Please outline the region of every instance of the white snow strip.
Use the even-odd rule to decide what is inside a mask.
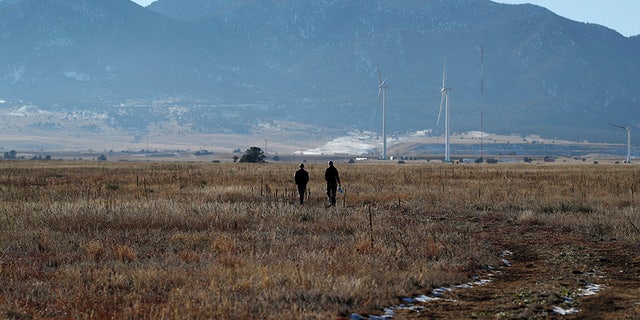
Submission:
[[[372,136],[366,133],[352,133],[343,137],[339,137],[332,140],[317,148],[294,152],[294,154],[307,155],[322,155],[343,154],[360,155],[369,154],[374,150],[380,142],[372,138]]]
[[[431,291],[433,292],[431,292],[433,296],[440,297],[446,293],[447,291],[451,291],[451,289],[450,288],[440,287],[441,288],[436,288]]]
[[[491,281],[490,279],[489,279],[482,279],[480,280],[469,283],[473,286],[482,285],[492,282]]]
[[[417,297],[416,296],[415,300],[422,303],[433,301],[441,299],[442,298],[437,297],[433,297],[424,295],[421,295]]]
[[[554,305],[553,311],[558,314],[563,315],[568,315],[575,314],[579,312],[580,311],[573,307],[572,307],[568,309],[565,309],[561,307],[555,306]]]
[[[597,294],[598,292],[602,290],[602,287],[599,285],[591,283],[587,283],[586,287],[584,289],[580,289],[580,291],[578,294],[578,296],[589,296]]]
[[[585,288],[579,290],[576,296],[589,296],[597,294],[598,292],[602,290],[602,286],[600,285],[587,282]],[[569,315],[574,314],[579,312],[579,310],[573,307],[567,309],[561,308],[563,307],[554,306],[553,311],[558,314],[563,315]],[[575,301],[569,297],[562,297],[566,304],[572,305]]]
[[[473,281],[467,283],[452,285],[445,287],[441,287],[435,288],[428,294],[411,297],[407,297],[401,298],[403,304],[398,305],[387,308],[384,309],[384,315],[378,316],[371,315],[366,317],[356,313],[350,315],[349,320],[367,320],[392,319],[395,313],[395,310],[410,310],[418,312],[426,308],[424,306],[416,305],[414,303],[424,303],[436,301],[456,301],[451,299],[446,299],[443,297],[444,293],[458,289],[468,289],[478,285],[482,285],[492,282],[488,279],[481,279],[477,276],[475,276]],[[500,256],[513,255],[513,253],[509,251],[505,251],[500,254]],[[508,267],[512,264],[503,264]],[[490,270],[497,268],[489,268]]]

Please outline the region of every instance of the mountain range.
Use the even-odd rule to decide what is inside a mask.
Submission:
[[[388,82],[387,130],[395,134],[424,130],[438,136],[444,128],[437,125],[444,69],[451,92],[451,125],[454,132],[477,130],[508,134],[531,134],[578,141],[620,141],[620,131],[608,122],[637,128],[640,123],[640,36],[626,37],[602,26],[571,21],[539,6],[498,4],[488,0],[315,0],[159,0],[144,8],[128,0],[1,0],[0,13],[0,109],[32,105],[48,112],[91,112],[100,115],[104,126],[144,136],[154,127],[171,124],[194,133],[248,133],[258,122],[281,121],[302,123],[334,130],[379,130],[381,114],[378,92],[378,72]],[[63,121],[51,120],[51,128],[70,126]]]

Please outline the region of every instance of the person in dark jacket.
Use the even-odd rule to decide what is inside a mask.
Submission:
[[[300,169],[296,171],[294,178],[295,183],[297,186],[300,199],[301,206],[304,202],[304,198],[306,190],[306,186],[309,180],[309,176],[307,171],[304,168],[304,164],[301,163],[299,166]]]
[[[327,169],[325,171],[325,178],[327,185],[327,195],[329,199],[329,203],[328,206],[336,206],[336,193],[339,186],[341,185],[338,170],[333,166],[333,161],[329,161]]]

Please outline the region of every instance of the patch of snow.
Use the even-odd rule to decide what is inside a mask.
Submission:
[[[48,113],[48,112],[38,109],[38,107],[31,105],[25,105],[15,108],[6,114],[10,116],[21,117],[33,116],[34,115]]]
[[[348,135],[343,137],[339,137],[332,140],[317,148],[294,152],[294,154],[303,155],[321,155],[344,154],[360,155],[372,153],[378,146],[382,142],[375,139],[368,133],[365,132],[361,133],[351,133]]]
[[[430,129],[428,130],[421,130],[417,131],[409,136],[413,137],[422,137],[427,136],[433,131]]]
[[[482,285],[486,284],[491,282],[491,280],[487,279],[481,279],[470,283],[471,286]]]
[[[68,120],[74,121],[83,120],[105,120],[108,118],[108,114],[104,113],[99,113],[91,111],[86,110],[84,111],[77,111],[71,112],[62,116],[63,119]]]
[[[589,296],[597,294],[598,292],[602,290],[602,286],[600,285],[587,282],[585,288],[579,290],[576,296]],[[554,306],[553,311],[558,314],[563,315],[569,315],[574,314],[580,311],[574,307],[567,309],[561,308],[563,307]],[[574,301],[571,297],[563,297],[564,302],[569,305],[573,305]]]
[[[81,73],[74,71],[67,71],[62,73],[68,78],[74,79],[78,81],[82,81],[82,82],[90,80],[90,79],[89,75],[82,73]]]
[[[513,254],[513,252],[506,250],[502,252],[501,251],[500,257],[502,257],[501,261],[505,266],[509,267],[511,266],[511,262],[503,257],[508,256],[514,255]]]
[[[578,294],[578,296],[589,296],[597,294],[598,292],[602,290],[602,289],[601,285],[591,283],[587,283],[586,287],[583,290],[582,288]]]
[[[354,313],[350,315],[349,320],[367,320],[388,319],[392,319],[394,314],[394,310],[409,310],[419,312],[426,308],[423,306],[415,305],[415,303],[423,303],[441,300],[444,301],[451,301],[455,302],[455,300],[449,299],[444,299],[443,295],[447,292],[452,291],[455,289],[468,289],[478,285],[482,285],[492,282],[488,279],[482,279],[475,275],[474,280],[466,283],[451,285],[447,287],[439,287],[432,290],[430,294],[420,295],[413,297],[405,297],[400,299],[404,304],[397,305],[389,308],[384,308],[384,316],[375,316],[371,315],[367,317]],[[510,251],[504,251],[499,255],[502,257],[512,255],[514,254]],[[509,264],[505,264],[506,267],[512,266]],[[490,267],[489,270],[496,270]]]
[[[436,288],[432,290],[431,294],[436,297],[442,297],[444,294],[445,293],[452,290],[453,289],[442,287],[438,288]]]
[[[489,136],[489,134],[485,132],[477,131],[471,131],[467,133],[467,136],[472,139],[476,139],[485,138]]]
[[[358,314],[353,314],[348,318],[351,320],[366,320],[364,319],[373,320],[381,320],[392,319],[393,317],[393,315],[386,315],[386,314],[382,316],[370,316],[368,317],[362,316]]]
[[[417,297],[416,296],[415,301],[416,301],[424,303],[424,302],[428,302],[438,300],[442,298],[438,297],[433,297],[425,295],[421,295]]]
[[[565,309],[561,307],[556,306],[553,308],[553,312],[562,315],[568,315],[575,314],[579,312],[580,311],[573,307],[572,307],[568,309]]]
[[[443,297],[444,293],[452,291],[455,289],[467,289],[475,286],[489,283],[492,280],[486,279],[482,279],[474,276],[475,280],[467,283],[452,285],[445,287],[439,287],[432,290],[429,294],[412,297],[405,297],[400,299],[404,304],[397,305],[389,308],[384,308],[384,315],[378,316],[371,315],[367,317],[355,313],[351,315],[349,319],[358,320],[368,320],[387,319],[391,319],[395,313],[395,310],[409,310],[418,312],[426,308],[424,306],[414,305],[417,303],[424,303],[442,300],[445,301],[455,302],[455,300],[450,299],[446,299]]]

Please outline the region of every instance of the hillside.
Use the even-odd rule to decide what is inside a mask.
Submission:
[[[425,129],[433,135],[441,134],[442,127],[436,127],[443,65],[446,60],[448,84],[452,87],[452,127],[455,132],[480,130],[501,134],[537,134],[544,137],[580,141],[619,141],[619,132],[607,122],[638,126],[640,61],[635,58],[640,47],[638,37],[628,38],[601,26],[570,21],[538,6],[497,4],[487,0],[319,1],[248,1],[158,0],[145,9],[127,0],[66,0],[5,0],[0,2],[0,40],[7,49],[0,52],[0,98],[3,109],[33,105],[51,112],[89,111],[104,114],[104,125],[128,135],[147,136],[156,128],[171,125],[196,134],[247,133],[258,123],[287,121],[335,130],[379,130],[381,119],[378,97],[376,65],[390,85],[386,128],[395,135]],[[480,113],[485,117],[481,128]]]
[[[193,54],[190,49],[196,40],[189,34],[188,26],[145,9],[127,0],[92,1],[86,0],[57,1],[53,0],[5,0],[0,3],[0,39],[6,49],[0,52],[4,74],[0,79],[0,94],[6,99],[16,99],[36,102],[44,105],[53,104],[69,107],[84,103],[90,105],[121,102],[126,98],[134,96],[151,96],[155,93],[176,91],[188,89],[180,85]]]
[[[380,65],[392,88],[389,99],[391,127],[430,128],[435,126],[443,62],[446,58],[449,82],[455,89],[453,98],[455,102],[454,123],[461,130],[479,127],[480,91],[480,46],[484,48],[484,88],[483,97],[486,127],[501,133],[543,131],[547,134],[575,138],[583,134],[591,135],[600,128],[607,130],[603,118],[615,122],[627,121],[631,117],[611,115],[610,109],[616,107],[620,114],[634,115],[637,108],[637,79],[640,69],[631,40],[601,26],[573,22],[533,5],[505,5],[484,1],[320,1],[311,3],[291,1],[260,2],[188,1],[160,0],[148,7],[157,12],[199,23],[214,30],[225,30],[231,48],[239,38],[247,48],[260,54],[249,61],[262,59],[267,69],[258,73],[258,77],[271,74],[304,86],[292,90],[309,96],[318,105],[340,105],[351,108],[358,114],[375,114],[376,83],[375,68]]]

